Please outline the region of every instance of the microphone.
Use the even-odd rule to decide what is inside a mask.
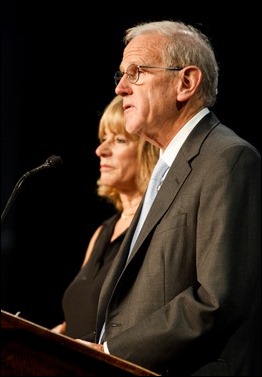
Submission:
[[[60,156],[53,155],[46,159],[45,163],[25,173],[20,180],[23,179],[23,180],[28,177],[31,176],[36,173],[45,169],[51,168],[54,167],[58,167],[62,165],[62,160]]]
[[[46,159],[46,160],[43,164],[27,172],[19,179],[14,188],[1,215],[1,224],[2,224],[18,193],[22,185],[25,181],[25,180],[38,172],[39,172],[46,169],[59,167],[61,166],[63,162],[60,156],[53,155]]]

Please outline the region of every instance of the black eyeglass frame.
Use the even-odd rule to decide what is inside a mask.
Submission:
[[[183,69],[183,67],[176,66],[164,67],[155,66],[147,65],[141,65],[131,64],[127,69],[125,72],[120,71],[116,71],[114,75],[115,86],[116,84],[116,87],[124,75],[125,74],[127,74],[127,78],[130,83],[132,84],[136,84],[139,79],[141,71],[139,70],[142,69],[161,69],[175,71],[179,71]],[[128,74],[128,69],[132,66],[136,67],[137,71],[136,74],[137,76],[135,80],[130,79],[131,74]]]

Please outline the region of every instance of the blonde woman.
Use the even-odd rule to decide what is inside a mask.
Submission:
[[[100,175],[97,192],[99,196],[104,197],[113,203],[117,211],[115,215],[103,222],[95,232],[91,239],[87,249],[83,264],[78,274],[65,291],[62,301],[65,321],[51,330],[75,338],[79,338],[94,341],[95,333],[97,306],[100,290],[106,275],[118,251],[122,241],[144,194],[152,171],[159,156],[159,149],[138,136],[128,134],[125,128],[122,97],[117,95],[105,109],[100,120],[98,133],[100,144],[96,150],[96,154],[100,159]]]

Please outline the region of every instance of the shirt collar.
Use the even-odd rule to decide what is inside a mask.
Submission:
[[[160,149],[160,156],[166,163],[169,167],[171,166],[177,154],[185,141],[191,132],[194,128],[204,116],[210,112],[208,108],[203,108],[188,121],[179,131],[170,142],[165,150]]]

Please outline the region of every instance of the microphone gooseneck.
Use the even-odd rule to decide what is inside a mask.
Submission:
[[[62,165],[62,160],[60,156],[53,155],[46,159],[45,163],[31,170],[24,174],[21,178],[22,179],[26,178],[38,172],[49,168],[58,167]]]
[[[2,224],[16,197],[22,185],[25,181],[28,178],[38,172],[49,168],[54,168],[59,167],[61,166],[63,162],[60,156],[53,155],[46,159],[45,163],[27,172],[19,179],[14,188],[1,215],[1,224]]]

